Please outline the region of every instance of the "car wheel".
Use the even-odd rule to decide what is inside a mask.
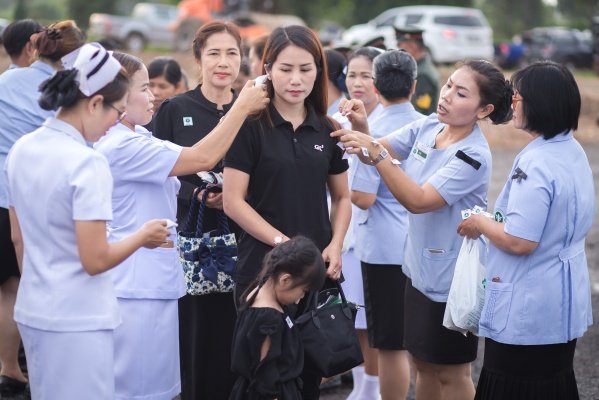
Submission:
[[[141,34],[137,33],[132,33],[127,36],[127,37],[125,41],[125,45],[128,50],[135,52],[140,52],[144,50],[145,44],[145,40],[143,36]]]

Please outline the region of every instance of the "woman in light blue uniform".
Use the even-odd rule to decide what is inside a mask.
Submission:
[[[374,59],[383,52],[380,48],[369,47],[361,47],[351,54],[347,63],[345,83],[350,99],[360,99],[364,104],[369,123],[373,121],[379,117],[383,110],[373,82],[372,72]],[[377,351],[368,345],[366,316],[365,309],[361,308],[356,315],[355,325],[364,358],[364,364],[352,369],[354,387],[347,400],[363,399],[367,400],[377,398],[379,393]],[[364,304],[364,295],[360,260],[354,252],[356,242],[355,237],[356,222],[364,212],[352,204],[352,218],[344,241],[342,257],[344,280],[342,284],[346,296],[358,304]],[[352,117],[343,115],[339,111],[339,107],[345,103],[347,99],[341,99],[337,107],[337,111],[332,117],[339,122],[342,127],[347,129],[351,128]],[[348,175],[349,182],[352,181],[359,162],[354,154],[348,157],[349,166]]]
[[[573,136],[573,131],[577,129],[581,100],[576,82],[568,69],[552,62],[538,62],[519,71],[511,78],[516,92],[513,97],[514,126],[527,132],[534,138],[516,157],[506,183],[495,204],[494,219],[477,216],[468,219],[459,225],[458,232],[469,237],[486,236],[490,241],[487,268],[486,298],[480,321],[479,335],[486,337],[484,363],[477,389],[476,399],[518,399],[570,400],[579,398],[573,368],[573,360],[577,338],[582,336],[592,322],[591,295],[585,248],[585,239],[590,230],[595,211],[595,197],[592,172],[583,149]]]
[[[418,120],[376,142],[370,136],[354,131],[341,131],[334,133],[352,153],[359,154],[363,161],[374,165],[392,194],[409,212],[409,226],[403,270],[409,279],[406,288],[404,345],[411,355],[417,370],[416,391],[418,397],[432,400],[446,398],[468,399],[474,397],[474,388],[470,374],[470,362],[476,358],[477,338],[471,335],[466,337],[442,326],[444,310],[457,256],[462,240],[451,226],[461,221],[461,210],[479,205],[485,207],[491,164],[490,150],[477,121],[488,118],[494,123],[503,123],[510,117],[511,87],[497,68],[485,61],[470,61],[465,63],[451,75],[441,91],[437,114]],[[398,168],[398,159],[403,159],[405,170]]]
[[[406,398],[409,385],[409,367],[407,353],[403,345],[403,317],[405,276],[401,270],[408,227],[408,212],[394,197],[374,167],[357,162],[355,174],[350,184],[352,191],[352,202],[360,208],[361,212],[355,216],[355,254],[361,261],[368,330],[368,339],[370,347],[378,349],[378,366],[381,396],[383,400],[391,398]],[[377,56],[373,62],[374,84],[384,111],[369,125],[372,136],[376,138],[425,116],[416,111],[410,102],[410,98],[414,91],[417,65],[412,56],[403,51],[393,50]]]
[[[154,138],[143,126],[151,120],[154,97],[149,89],[148,71],[140,59],[127,54],[114,53],[132,79],[125,116],[121,123],[111,128],[106,137],[96,144],[96,149],[107,157],[114,179],[113,205],[114,217],[109,227],[109,241],[116,241],[138,227],[141,221],[152,218],[176,219],[177,195],[180,185],[176,177],[210,169],[222,158],[247,115],[258,111],[268,103],[265,90],[248,83],[227,115],[212,133],[192,147],[184,147]],[[178,299],[185,294],[185,282],[176,247],[176,233],[174,227],[167,241],[154,250],[140,249],[111,272],[124,323],[115,330],[115,349],[116,399],[159,399],[170,400],[180,392],[179,342],[178,337]]]
[[[128,80],[121,70],[120,64],[98,44],[87,44],[80,49],[72,69],[60,71],[42,84],[40,104],[44,109],[58,110],[57,117],[47,119],[42,127],[18,140],[9,154],[6,165],[12,233],[19,262],[23,270],[14,313],[22,337],[27,359],[32,398],[37,400],[50,399],[72,400],[85,399],[114,399],[114,330],[122,321],[110,276],[102,273],[117,265],[140,247],[156,247],[166,239],[167,232],[165,220],[150,221],[117,242],[108,244],[106,236],[106,222],[112,218],[111,195],[113,182],[106,159],[86,144],[98,140],[120,117],[125,106]]]

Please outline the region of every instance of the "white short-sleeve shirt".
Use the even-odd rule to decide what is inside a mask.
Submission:
[[[434,113],[386,136],[390,145],[404,160],[405,171],[418,185],[431,184],[448,204],[436,210],[420,214],[409,214],[409,226],[403,270],[412,281],[412,285],[433,301],[446,302],[453,275],[456,261],[463,238],[457,234],[456,228],[461,220],[461,210],[478,206],[486,208],[487,202],[487,192],[491,169],[491,153],[484,135],[477,124],[468,136],[444,149],[435,149],[436,137],[444,127]]]
[[[95,149],[107,157],[114,178],[113,203],[113,218],[109,225],[109,241],[117,241],[133,233],[150,219],[167,219],[176,220],[177,201],[176,196],[181,185],[178,179],[169,175],[183,149],[178,145],[152,137],[151,133],[142,127],[136,127],[135,133],[121,123],[108,130],[108,134],[95,145]],[[118,298],[176,299],[185,294],[185,282],[177,248],[160,248],[153,249],[140,248],[129,258],[109,272],[114,281]],[[170,239],[176,243],[176,232],[173,227]]]
[[[9,192],[9,206],[14,207],[18,218],[24,244],[23,272],[15,306],[14,317],[17,322],[38,329],[53,331],[77,331],[113,329],[120,323],[120,316],[112,282],[107,274],[90,275],[84,270],[80,260],[75,231],[75,221],[106,221],[112,218],[111,196],[112,192],[112,179],[107,161],[103,156],[87,146],[82,136],[74,127],[59,119],[49,118],[42,127],[18,140],[10,152],[6,164],[6,174]]]

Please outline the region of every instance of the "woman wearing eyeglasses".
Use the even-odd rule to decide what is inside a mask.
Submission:
[[[513,122],[515,127],[529,133],[533,139],[516,157],[506,183],[495,204],[494,219],[474,215],[458,225],[458,233],[471,238],[484,234],[490,241],[487,268],[486,298],[480,321],[479,335],[485,338],[484,364],[478,383],[476,399],[523,399],[570,400],[579,399],[573,365],[576,342],[592,323],[591,295],[584,241],[590,230],[595,215],[595,196],[592,172],[584,151],[573,135],[577,127],[582,100],[576,83],[569,69],[552,62],[537,62],[515,73],[511,78],[515,91],[513,98]]]
[[[109,241],[116,241],[138,228],[140,222],[153,218],[176,220],[177,193],[181,185],[176,177],[210,169],[221,159],[247,116],[264,108],[268,101],[263,88],[246,85],[231,111],[211,133],[191,147],[184,147],[155,138],[143,126],[152,119],[154,97],[149,88],[148,70],[139,58],[123,53],[114,53],[115,57],[132,78],[126,107],[120,114],[121,121],[96,145],[96,149],[107,157],[114,179],[113,206],[115,215],[109,226]],[[178,317],[178,299],[185,294],[185,283],[176,246],[176,230],[172,228],[168,239],[156,249],[140,249],[111,272],[124,323],[115,330],[115,353],[116,399],[132,399],[146,398],[170,400],[180,392]]]
[[[140,221],[136,229],[116,242],[108,243],[106,236],[106,222],[113,217],[111,204],[112,178],[106,159],[89,147],[88,143],[97,141],[114,124],[118,114],[113,110],[125,108],[128,79],[122,72],[119,63],[97,44],[88,44],[81,48],[71,69],[60,71],[42,84],[40,106],[47,110],[59,110],[56,117],[48,118],[40,128],[18,140],[8,155],[6,167],[12,234],[22,274],[14,313],[26,352],[32,399],[86,399],[103,400],[115,398],[114,383],[114,330],[122,321],[111,278],[105,273],[141,247],[155,248],[167,238],[167,231],[164,220]]]

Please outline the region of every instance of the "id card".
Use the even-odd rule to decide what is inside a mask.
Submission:
[[[416,142],[412,150],[412,154],[415,159],[421,162],[425,162],[426,159],[430,151],[431,147],[424,144],[420,142]]]

